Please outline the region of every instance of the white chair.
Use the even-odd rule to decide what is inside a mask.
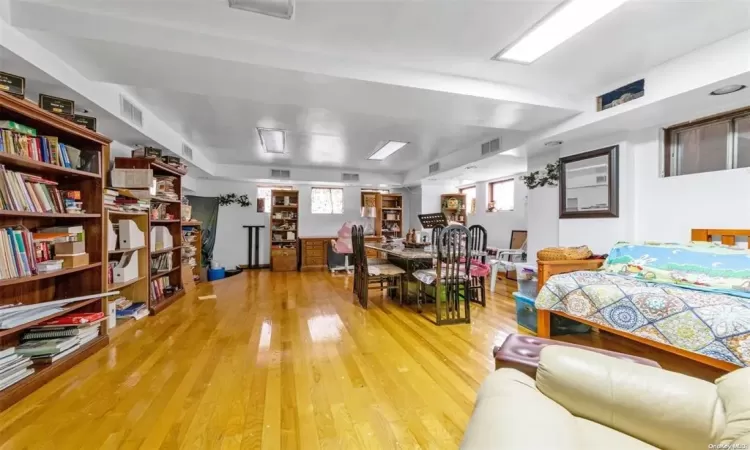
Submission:
[[[497,257],[489,261],[491,268],[490,290],[494,293],[496,285],[497,275],[500,268],[502,268],[505,273],[506,279],[509,271],[515,270],[515,263],[526,262],[523,256],[526,252],[527,246],[527,242],[525,239],[519,249],[497,249]]]

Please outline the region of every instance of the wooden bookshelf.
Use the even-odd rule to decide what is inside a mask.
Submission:
[[[403,199],[401,194],[382,194],[378,193],[376,197],[377,222],[376,229],[376,233],[389,238],[398,238],[404,236],[403,213]]]
[[[272,271],[297,271],[297,243],[299,227],[299,192],[295,190],[271,190],[271,224],[270,228],[271,254],[270,258]],[[289,237],[289,233],[294,234]]]
[[[37,136],[56,136],[60,142],[78,149],[91,158],[90,171],[67,168],[8,153],[7,148],[0,156],[0,163],[8,170],[31,174],[58,182],[61,189],[81,191],[84,214],[38,213],[0,210],[0,227],[23,226],[30,230],[56,226],[83,226],[86,251],[89,255],[89,264],[21,278],[0,280],[0,305],[43,303],[66,298],[102,293],[106,291],[106,273],[103,262],[108,259],[103,235],[103,176],[109,156],[110,139],[39,108],[31,102],[0,93],[0,120],[10,120],[37,129]],[[0,411],[7,408],[106,345],[109,339],[105,320],[100,325],[100,337],[55,363],[44,365],[36,363],[34,374],[0,392]],[[0,349],[19,345],[23,331],[53,317],[73,312],[106,312],[105,300],[101,298],[74,303],[67,306],[59,313],[12,328],[0,331]]]
[[[180,249],[182,245],[181,218],[181,201],[159,198],[157,193],[156,197],[151,199],[152,208],[155,204],[165,204],[166,212],[171,217],[165,218],[156,218],[149,214],[148,219],[149,223],[148,227],[149,233],[156,226],[165,226],[172,238],[172,246],[168,252],[161,252],[166,249],[157,248],[155,243],[149,238],[149,300],[149,309],[152,315],[161,312],[184,294],[181,266],[181,252],[173,251],[175,249]],[[139,158],[117,157],[115,161],[115,168],[144,169],[152,169],[155,178],[162,176],[174,177],[173,186],[178,198],[182,199],[182,176],[187,173],[154,158]],[[157,274],[152,270],[152,258],[160,255],[162,253],[171,253],[172,262],[170,270]],[[152,284],[162,277],[168,277],[169,285],[175,289],[173,294],[166,296],[156,296]],[[150,252],[154,252],[153,256]]]
[[[441,210],[444,214],[449,222],[458,222],[465,226],[467,222],[466,195],[459,193],[452,193],[450,194],[445,194],[441,195]]]
[[[108,297],[107,302],[114,302],[120,297],[124,297],[134,303],[144,303],[148,305],[150,301],[149,294],[149,264],[150,260],[149,251],[149,229],[148,216],[145,212],[141,213],[107,210],[104,235],[108,250],[108,262],[113,263],[117,262],[126,252],[136,251],[138,273],[136,278],[120,283],[110,283],[106,286],[108,291],[119,291],[120,295]],[[108,234],[109,222],[118,223],[122,220],[128,220],[133,221],[138,229],[144,233],[144,245],[130,249],[121,249],[118,242],[109,242]],[[128,322],[118,321],[115,329]]]
[[[202,275],[201,273],[202,267],[202,223],[199,221],[192,220],[188,221],[182,221],[181,225],[183,232],[183,248],[191,247],[195,249],[195,266],[190,267],[193,279],[196,283],[200,283]],[[185,239],[185,233],[192,233],[194,237],[192,244]],[[189,265],[189,258],[183,256],[182,265]]]

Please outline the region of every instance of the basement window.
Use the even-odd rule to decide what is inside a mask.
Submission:
[[[488,209],[489,211],[491,206],[495,206],[493,211],[510,211],[514,210],[514,179],[507,179],[490,183],[489,182],[488,190],[489,198]]]
[[[750,167],[750,108],[736,111],[693,121],[689,123],[671,127],[665,130],[665,176],[675,176],[734,169],[739,168]]]
[[[343,214],[343,188],[321,188],[313,187],[311,193],[311,214]]]

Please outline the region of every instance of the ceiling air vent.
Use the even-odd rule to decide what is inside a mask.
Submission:
[[[143,115],[141,110],[125,97],[121,95],[120,98],[120,115],[131,123],[139,127],[143,127]]]
[[[192,160],[193,156],[193,152],[192,148],[187,145],[188,144],[183,143],[182,148],[182,156],[187,159]]]
[[[440,163],[438,162],[434,162],[436,163],[430,164],[429,169],[429,174],[432,174],[438,172],[440,169]]]
[[[271,169],[271,178],[276,179],[287,179],[291,178],[291,175],[290,170],[275,169]]]
[[[358,182],[359,180],[359,174],[357,173],[342,173],[342,181],[347,181],[354,182],[354,181]]]
[[[500,148],[500,138],[497,138],[490,141],[486,142],[481,145],[481,155],[485,155],[494,152],[498,151]]]

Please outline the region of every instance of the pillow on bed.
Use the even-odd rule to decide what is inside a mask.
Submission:
[[[620,274],[648,281],[690,286],[713,290],[731,290],[750,291],[750,250],[731,247],[709,242],[699,242],[683,244],[649,242],[641,244],[620,242],[611,249],[602,269],[607,272]]]

